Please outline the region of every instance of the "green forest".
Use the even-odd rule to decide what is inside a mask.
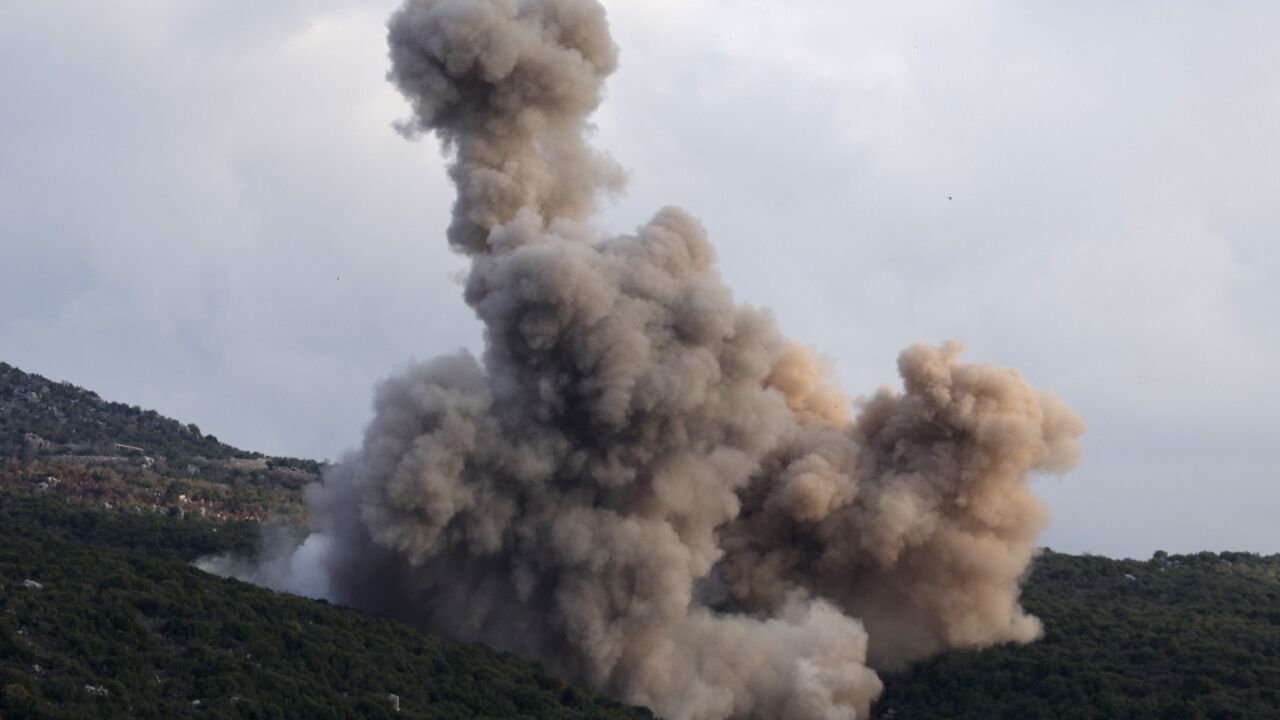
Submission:
[[[0,718],[168,718],[191,715],[207,718],[643,718],[651,715],[571,688],[535,664],[476,645],[455,643],[324,603],[281,594],[205,574],[185,562],[208,552],[251,547],[255,538],[245,529],[169,518],[73,509],[53,499],[0,496]]]
[[[28,373],[0,361],[0,457],[21,457],[33,454],[33,445],[67,446],[70,451],[99,453],[110,452],[112,447],[125,446],[165,457],[170,465],[199,461],[239,458],[266,458],[260,453],[241,450],[221,442],[213,435],[203,433],[195,423],[185,424],[137,406],[104,400],[96,393],[67,382],[56,382],[33,373]],[[317,461],[293,458],[269,458],[271,465],[316,474],[322,466]]]
[[[533,664],[474,645],[457,644],[332,606],[206,575],[186,562],[213,552],[253,549],[257,526],[73,508],[55,499],[3,494],[0,505],[0,717],[169,717],[190,713],[225,718],[392,717],[391,694],[399,696],[400,717],[585,718],[646,717],[646,712],[617,705],[569,687]],[[1173,556],[1160,553],[1146,562],[1045,552],[1036,562],[1023,596],[1027,607],[1045,622],[1045,637],[1034,644],[948,654],[886,678],[886,691],[873,712],[883,718],[1280,718],[1280,557],[1233,553]]]
[[[1024,589],[1023,605],[1044,622],[1045,636],[1033,644],[992,648],[979,653],[949,653],[886,679],[886,690],[876,707],[879,716],[897,719],[1060,718],[1280,718],[1280,557],[1228,552],[1177,556],[1158,553],[1147,562],[1046,552],[1037,559]]]

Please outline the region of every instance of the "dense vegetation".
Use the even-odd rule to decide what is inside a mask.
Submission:
[[[0,362],[0,489],[53,495],[66,500],[154,513],[191,514],[237,520],[303,520],[302,489],[319,478],[323,465],[311,460],[265,456],[226,445],[193,424],[185,424],[138,407],[103,400],[95,393],[68,383],[58,383]]]
[[[204,554],[252,548],[257,530],[252,523],[222,523],[71,507],[49,497],[0,497],[0,717],[163,717],[196,712],[207,717],[389,717],[389,694],[399,695],[404,717],[644,717],[642,713],[597,700],[565,685],[530,663],[474,646],[456,644],[334,607],[211,577],[188,567],[184,562]],[[1155,557],[1145,562],[1047,553],[1038,559],[1025,590],[1025,604],[1045,622],[1045,637],[1038,643],[947,655],[886,678],[886,692],[873,713],[880,718],[1280,718],[1280,557],[1233,553]],[[22,586],[28,578],[44,585],[39,591]]]
[[[264,458],[260,453],[243,451],[221,442],[213,435],[205,434],[194,424],[185,424],[138,407],[104,400],[96,393],[69,383],[52,381],[0,362],[0,457],[22,457],[33,453],[33,441],[89,452],[104,452],[118,444],[137,447],[154,456],[162,456],[175,466],[203,459]],[[316,461],[288,458],[270,458],[272,466],[293,468],[314,474],[320,470]]]
[[[69,383],[54,382],[35,374],[27,373],[0,361],[0,455],[19,455],[26,447],[29,433],[58,444],[82,443],[88,445],[123,443],[166,451],[174,459],[196,456],[211,458],[233,457],[247,454],[220,442],[214,436],[201,433],[195,425],[184,425],[150,410],[115,402],[104,401],[98,394]]]
[[[252,540],[245,528],[152,516],[73,509],[53,499],[0,497],[0,718],[168,718],[191,715],[209,718],[646,718],[648,712],[601,700],[564,684],[536,665],[480,646],[455,643],[322,603],[284,595],[202,573],[181,561],[214,550],[242,548]]]
[[[44,458],[24,461],[11,458],[0,460],[0,489],[19,494],[32,494],[55,497],[74,504],[90,505],[106,509],[122,509],[143,513],[204,517],[228,520],[269,520],[301,524],[304,519],[303,490],[306,483],[290,478],[286,483],[275,477],[262,477],[257,473],[237,473],[228,482],[160,473],[150,468],[124,463],[67,463]]]
[[[67,504],[52,498],[0,492],[0,538],[7,542],[19,538],[37,541],[59,540],[121,550],[139,551],[151,557],[185,564],[201,556],[232,552],[248,555],[255,551],[259,536],[259,524],[250,522],[221,522],[190,518],[180,520],[174,517],[142,515],[126,512],[104,512],[88,507]]]
[[[886,679],[886,692],[876,707],[877,717],[899,720],[987,718],[1280,718],[1280,556],[1207,552],[1189,556],[1169,556],[1159,552],[1149,562],[1047,553],[1038,559],[1024,591],[1024,605],[1044,621],[1045,638],[1031,645],[998,647],[981,652],[946,655]]]

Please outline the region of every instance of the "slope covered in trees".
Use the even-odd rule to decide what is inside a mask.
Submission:
[[[175,459],[198,456],[210,458],[234,457],[248,454],[218,441],[215,436],[202,434],[194,424],[186,425],[160,415],[154,411],[115,402],[105,401],[96,393],[69,383],[53,381],[0,362],[0,454],[17,456],[30,444],[32,435],[51,443],[93,446],[121,443],[167,452]]]
[[[271,457],[226,445],[193,424],[185,424],[133,405],[105,401],[93,392],[68,383],[55,382],[0,362],[0,489],[48,494],[68,500],[153,513],[193,514],[235,520],[303,520],[302,488],[318,479],[323,465],[313,460]]]
[[[876,707],[877,717],[901,720],[986,718],[1280,718],[1280,557],[1231,552],[1175,556],[1157,553],[1149,562],[1047,553],[1037,559],[1024,590],[1024,605],[1044,621],[1044,638],[1030,645],[997,647],[982,652],[945,655],[886,679],[886,692]]]
[[[194,423],[186,424],[139,407],[104,400],[96,393],[67,382],[56,382],[0,361],[0,458],[36,453],[45,448],[94,453],[113,454],[126,445],[125,451],[135,448],[154,456],[164,456],[172,466],[198,460],[265,459],[263,454],[241,450],[221,442],[215,436],[203,433]],[[317,473],[319,466],[315,461],[288,458],[271,458],[273,465]]]
[[[182,562],[204,552],[243,548],[253,540],[244,528],[168,518],[74,509],[48,498],[0,497],[0,718],[169,718],[189,715],[210,718],[644,718],[649,713],[600,699],[566,685],[532,663],[479,646],[450,642],[374,617],[204,574]]]
[[[567,686],[531,663],[475,646],[454,644],[380,619],[202,574],[187,564],[195,557],[232,550],[248,554],[258,541],[256,517],[297,518],[301,487],[319,466],[291,460],[261,470],[218,463],[262,456],[226,446],[182,423],[130,406],[103,402],[90,392],[0,365],[0,718],[161,717],[495,717],[603,718],[648,716]],[[1024,589],[1024,605],[1044,622],[1045,636],[1037,643],[946,655],[884,678],[886,688],[872,715],[883,720],[980,718],[1280,718],[1280,556],[1209,552],[1136,561],[1046,553],[1036,560]],[[199,473],[148,465],[136,456],[108,465],[56,454],[122,442],[201,463]],[[32,434],[48,445],[33,447]]]
[[[256,535],[254,526],[69,507],[52,498],[0,496],[0,717],[166,717],[194,712],[209,717],[390,717],[390,694],[399,695],[402,717],[644,717],[644,713],[603,701],[562,684],[535,665],[479,646],[461,645],[331,606],[208,576],[187,566],[185,561],[203,554],[252,548]],[[1280,718],[1280,557],[1233,553],[1154,557],[1149,562],[1047,553],[1037,560],[1025,590],[1026,605],[1045,622],[1045,637],[1035,644],[951,654],[886,677],[886,693],[873,709],[876,718]]]

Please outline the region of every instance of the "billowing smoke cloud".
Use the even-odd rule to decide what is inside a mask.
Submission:
[[[1007,369],[961,363],[957,345],[911,347],[898,360],[904,391],[882,390],[853,408],[812,352],[783,339],[768,312],[737,303],[715,272],[714,252],[700,224],[681,209],[665,208],[632,235],[602,237],[588,223],[598,195],[621,187],[618,167],[587,145],[588,120],[617,61],[603,10],[594,0],[407,0],[390,20],[391,79],[414,106],[406,134],[436,133],[452,154],[451,176],[459,191],[448,240],[472,260],[465,298],[486,327],[483,363],[464,353],[424,363],[380,386],[361,450],[342,461],[309,496],[315,535],[303,561],[275,558],[277,587],[297,573],[339,602],[540,659],[556,671],[673,720],[726,718],[841,719],[864,717],[882,685],[871,667],[892,668],[943,650],[1034,640],[1041,628],[1018,604],[1019,586],[1047,512],[1028,490],[1028,472],[1069,470],[1084,425],[1069,409]],[[310,571],[318,557],[328,576],[321,582]]]

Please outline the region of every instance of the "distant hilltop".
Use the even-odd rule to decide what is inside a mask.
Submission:
[[[41,451],[57,448],[69,454],[120,456],[133,454],[162,455],[172,464],[203,460],[235,461],[237,467],[248,467],[254,463],[293,467],[313,472],[319,472],[320,464],[314,461],[289,458],[270,458],[260,453],[242,450],[221,442],[212,434],[204,434],[195,423],[186,424],[140,407],[104,400],[96,393],[68,382],[56,382],[0,361],[0,456],[19,456],[30,449]]]
[[[105,401],[96,393],[68,382],[56,382],[39,375],[25,372],[6,363],[0,363],[0,452],[10,457],[33,452],[42,454],[53,450],[110,456],[138,453],[164,454],[176,462],[199,456],[214,458],[257,455],[241,451],[202,433],[195,424],[183,424],[152,411],[116,402]]]
[[[84,501],[110,509],[130,509],[181,516],[191,513],[218,519],[286,519],[299,522],[303,516],[302,489],[320,477],[324,464],[313,460],[270,456],[233,447],[204,432],[194,423],[185,424],[141,407],[103,400],[97,393],[67,382],[56,382],[0,361],[0,488],[53,495],[74,501]]]

